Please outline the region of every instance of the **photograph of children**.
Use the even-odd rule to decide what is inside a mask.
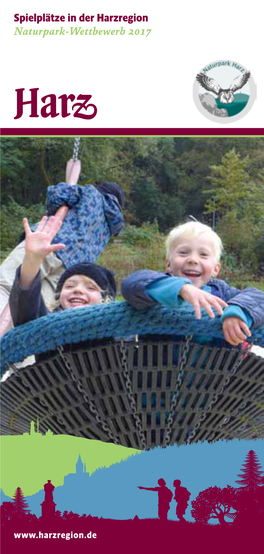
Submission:
[[[204,524],[216,516],[217,524],[235,522],[236,504],[241,524],[248,517],[221,475],[212,476],[203,460],[213,459],[212,470],[228,455],[232,463],[232,486],[243,460],[257,472],[256,488],[263,485],[258,456],[262,454],[264,431],[262,410],[264,362],[264,255],[263,225],[264,219],[264,137],[173,137],[134,137],[82,137],[80,141],[67,137],[4,137],[1,142],[2,177],[0,297],[2,314],[0,321],[2,354],[1,379],[1,434],[3,465],[2,477],[4,521],[8,521],[8,505],[14,487],[16,506],[28,503],[34,521],[61,521],[65,512],[114,520],[158,518],[160,523],[202,521],[197,500],[202,488],[215,487],[231,502],[227,511],[215,516],[206,511]],[[34,467],[29,463],[19,482],[13,469],[10,439],[18,444],[22,459],[32,456],[39,467],[38,481],[33,485]],[[196,458],[201,478],[199,484],[194,469],[189,480],[181,467],[190,468]],[[104,488],[105,502],[101,502],[96,492],[99,481]],[[149,475],[142,461],[153,456]],[[131,482],[126,484],[125,463],[131,470]],[[109,481],[106,477],[110,466],[117,471]],[[62,439],[67,441],[69,456],[62,447]],[[111,447],[111,461],[102,469]],[[186,449],[195,449],[198,455],[190,457]],[[39,441],[33,455],[28,446]],[[126,488],[127,500],[120,501]],[[62,491],[68,485],[67,500]],[[41,454],[43,465],[36,461]]]

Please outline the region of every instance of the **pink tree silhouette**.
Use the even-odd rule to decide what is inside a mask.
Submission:
[[[263,484],[263,475],[262,477],[263,471],[261,465],[258,460],[257,456],[252,449],[246,456],[245,461],[241,470],[243,473],[237,476],[242,478],[235,482],[243,486],[245,490],[255,492],[259,486]]]
[[[241,479],[235,482],[243,486],[238,488],[236,492],[233,506],[238,511],[234,522],[237,524],[243,525],[250,522],[252,523],[256,523],[263,517],[264,503],[264,488],[262,487],[263,483],[263,470],[254,451],[252,449],[247,455],[241,471],[244,472],[238,475]]]
[[[191,513],[195,520],[200,523],[206,524],[210,518],[218,519],[220,524],[226,524],[225,517],[229,514],[232,507],[235,491],[229,484],[226,488],[222,489],[218,487],[211,487],[199,493],[196,499],[192,503],[192,509]]]
[[[14,505],[13,502],[6,501],[5,503],[4,501],[0,507],[0,519],[2,527],[4,525],[14,517],[15,511]]]
[[[20,487],[18,487],[15,492],[13,498],[14,514],[18,517],[23,518],[28,514],[30,513],[29,507],[24,496],[22,491]]]

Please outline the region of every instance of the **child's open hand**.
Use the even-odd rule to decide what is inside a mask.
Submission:
[[[195,311],[196,318],[201,320],[201,308],[203,308],[208,314],[210,318],[214,318],[215,315],[212,309],[213,307],[219,315],[223,315],[223,308],[227,307],[227,304],[224,300],[198,288],[193,285],[189,284],[184,284],[179,293],[179,294],[184,300],[192,305]]]
[[[26,244],[25,242],[26,257],[33,257],[42,262],[48,253],[56,251],[60,249],[65,248],[65,245],[61,243],[57,244],[51,244],[53,239],[62,225],[62,221],[57,218],[53,216],[48,219],[45,215],[41,220],[35,232],[31,231],[27,218],[23,218],[23,222],[26,238],[25,236]]]
[[[223,331],[226,341],[232,345],[236,346],[242,343],[246,340],[248,336],[251,336],[251,333],[246,323],[238,317],[231,316],[225,318],[223,324]]]

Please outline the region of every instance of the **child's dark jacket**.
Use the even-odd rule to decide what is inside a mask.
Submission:
[[[41,284],[40,271],[32,283],[29,289],[24,289],[19,285],[20,271],[21,267],[19,267],[16,272],[16,276],[14,281],[9,300],[10,310],[14,327],[18,326],[46,315],[50,313],[45,304],[41,294]]]
[[[211,279],[206,286],[205,290],[227,302],[229,306],[224,310],[224,314],[239,316],[236,312],[236,308],[241,308],[244,312],[252,318],[253,327],[264,324],[264,293],[257,289],[252,287],[248,287],[242,291],[234,287],[230,287],[225,281],[217,279]],[[171,274],[158,272],[146,269],[135,272],[125,279],[122,284],[122,293],[125,299],[136,309],[145,309],[158,303],[148,292],[147,287],[153,283],[157,282],[162,279],[172,279]],[[180,280],[181,286],[185,283],[192,284],[190,280],[173,277]]]

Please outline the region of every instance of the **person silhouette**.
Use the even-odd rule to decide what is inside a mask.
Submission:
[[[174,498],[177,503],[176,512],[176,514],[179,519],[179,521],[186,521],[184,517],[183,517],[187,508],[188,502],[191,495],[191,494],[187,489],[187,488],[181,486],[181,481],[179,480],[174,480],[173,485],[175,488],[175,493]]]
[[[170,507],[170,503],[172,499],[173,495],[173,494],[170,489],[166,486],[166,481],[162,478],[158,480],[158,485],[160,486],[153,488],[145,488],[147,487],[138,486],[139,489],[158,492],[158,516],[161,521],[163,521],[167,520],[168,510],[169,512]]]

